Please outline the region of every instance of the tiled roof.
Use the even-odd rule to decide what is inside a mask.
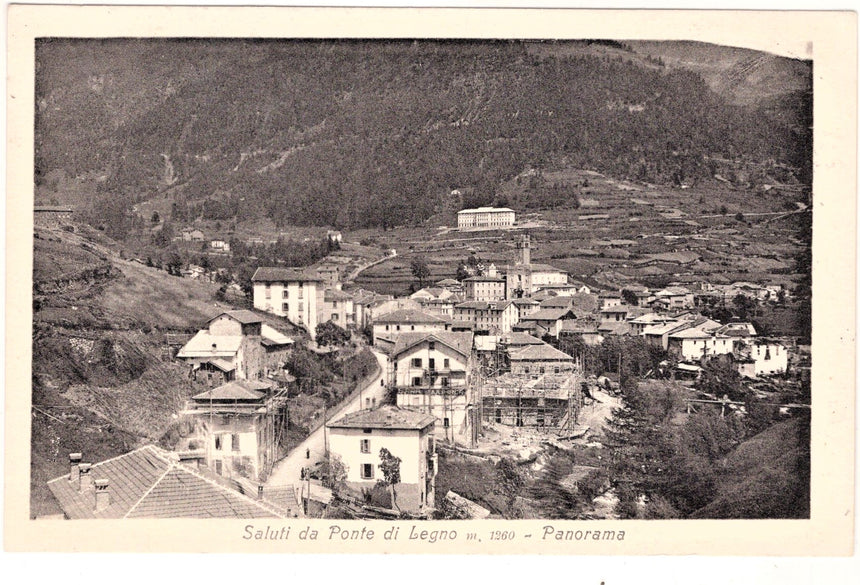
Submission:
[[[527,298],[519,298],[512,300],[513,304],[520,306],[529,306],[540,305],[537,301]]]
[[[324,301],[344,301],[353,299],[352,295],[349,294],[341,290],[333,289],[326,289],[324,292]]]
[[[528,345],[510,352],[510,359],[513,361],[560,361],[558,360],[572,361],[573,357],[545,343],[541,345]]]
[[[320,282],[323,280],[317,272],[301,268],[265,267],[258,267],[251,279],[254,282],[291,282],[302,281],[309,282],[313,281]]]
[[[252,311],[243,309],[241,310],[237,310],[222,312],[210,319],[209,322],[214,320],[223,315],[227,315],[230,317],[243,324],[248,324],[261,322],[263,320]]]
[[[602,309],[601,309],[600,313],[625,313],[625,314],[629,312],[629,306],[623,305],[619,305]]]
[[[701,330],[701,329],[695,327],[691,327],[674,333],[669,334],[669,338],[680,339],[706,339],[711,337],[712,335]]]
[[[251,401],[261,400],[266,394],[260,390],[266,390],[270,388],[270,384],[258,381],[242,380],[235,380],[227,383],[202,393],[193,396],[193,400],[202,402],[211,401],[232,401],[236,400]]]
[[[525,316],[520,320],[527,321],[550,321],[559,320],[567,316],[571,316],[575,319],[575,316],[570,309],[564,308],[553,308],[551,309],[541,309]]]
[[[454,286],[460,285],[460,284],[457,280],[448,278],[449,279],[444,279],[437,282],[436,285],[441,287]]]
[[[606,333],[614,335],[620,335],[630,332],[630,325],[626,322],[620,322],[608,321],[610,322],[601,323],[597,329],[600,333]]]
[[[507,336],[507,345],[512,346],[541,345],[546,344],[543,341],[525,332],[513,332]]]
[[[110,503],[102,510],[96,512],[94,491],[92,487],[83,491],[65,475],[48,482],[49,488],[69,519],[102,518],[276,518],[285,516],[272,507],[221,485],[201,472],[179,462],[179,456],[152,445],[147,445],[131,452],[93,465],[90,472],[94,482],[100,479],[109,481],[107,491]]]
[[[427,341],[436,341],[449,347],[464,356],[469,356],[471,352],[473,340],[473,334],[470,332],[463,332],[441,331],[439,332],[414,332],[401,333],[398,337],[391,355],[396,356],[420,343]]]
[[[553,297],[550,297],[540,302],[541,308],[571,308],[573,305],[573,299],[568,296],[557,296]]]
[[[242,340],[242,336],[220,336],[211,335],[208,330],[201,330],[181,348],[177,355],[180,358],[205,357],[233,357],[240,347]]]
[[[402,309],[381,315],[375,319],[375,323],[393,323],[404,324],[420,323],[424,324],[429,323],[433,324],[446,322],[446,320],[438,316],[414,309]]]
[[[330,428],[365,428],[421,430],[433,424],[437,418],[430,415],[399,408],[394,406],[386,405],[373,410],[363,410],[347,414],[336,421],[327,424]]]

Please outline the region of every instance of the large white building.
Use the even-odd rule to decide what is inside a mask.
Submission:
[[[259,267],[252,277],[254,308],[281,316],[300,326],[306,327],[311,337],[315,337],[316,327],[320,321],[322,305],[324,301],[322,279],[319,274],[313,271],[295,268]]]
[[[515,221],[515,212],[508,208],[479,207],[481,208],[465,209],[458,212],[458,228],[487,227],[509,227],[514,225]]]

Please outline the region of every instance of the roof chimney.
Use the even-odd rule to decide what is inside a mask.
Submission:
[[[258,501],[259,500],[263,500],[263,495],[264,487],[261,483],[261,485],[258,485],[257,496]]]
[[[92,476],[90,473],[92,464],[88,463],[80,463],[78,467],[79,471],[79,491],[82,493],[92,488]]]
[[[103,511],[110,506],[109,480],[107,479],[98,479],[94,481],[95,491],[95,511],[99,512]]]
[[[70,453],[69,456],[70,467],[69,478],[69,482],[75,482],[79,481],[79,466],[82,459],[82,453]]]

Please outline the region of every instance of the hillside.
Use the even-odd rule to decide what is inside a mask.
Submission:
[[[34,236],[33,329],[31,515],[57,512],[44,482],[65,472],[69,452],[83,452],[88,460],[98,460],[123,453],[143,443],[156,441],[172,421],[172,417],[193,390],[185,368],[163,357],[166,331],[193,331],[221,309],[233,308],[213,301],[217,286],[182,280],[159,270],[121,259],[111,251],[112,242],[85,227],[77,226],[75,232],[36,229]]]
[[[664,66],[657,59],[606,43],[561,43],[529,45],[517,42],[369,42],[53,41],[37,46],[37,179],[39,197],[63,203],[68,191],[86,206],[93,221],[105,222],[116,237],[126,232],[132,205],[154,198],[170,200],[171,213],[185,222],[206,211],[214,219],[272,218],[278,225],[334,225],[338,227],[390,227],[395,223],[419,223],[441,210],[494,202],[497,186],[530,168],[569,166],[600,171],[616,177],[669,185],[709,177],[737,159],[783,165],[783,182],[808,182],[808,131],[759,109],[763,101],[734,99],[725,88],[755,93],[759,78],[737,75],[709,87],[706,67],[721,48],[700,47],[690,64]],[[760,54],[777,76],[790,60]],[[473,187],[462,200],[451,200],[447,194],[456,187]],[[803,109],[809,100],[801,94],[793,110]],[[781,89],[767,99],[788,99]],[[59,188],[77,180],[74,191]]]
[[[717,487],[717,494],[713,501],[693,514],[695,518],[807,518],[810,512],[809,493],[810,456],[809,449],[809,416],[800,417],[776,424],[741,444],[724,459]]]

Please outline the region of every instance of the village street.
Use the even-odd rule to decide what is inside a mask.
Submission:
[[[301,479],[301,468],[312,466],[325,459],[325,425],[321,425],[315,430],[286,457],[276,463],[265,485],[269,488],[299,483]],[[329,413],[326,419],[333,421],[348,413],[357,411],[362,408],[362,401],[366,404],[380,404],[385,394],[385,388],[384,383],[388,365],[388,359],[385,354],[376,350],[372,350],[380,365],[379,374],[363,384],[360,391],[354,392],[352,397],[336,410]]]

